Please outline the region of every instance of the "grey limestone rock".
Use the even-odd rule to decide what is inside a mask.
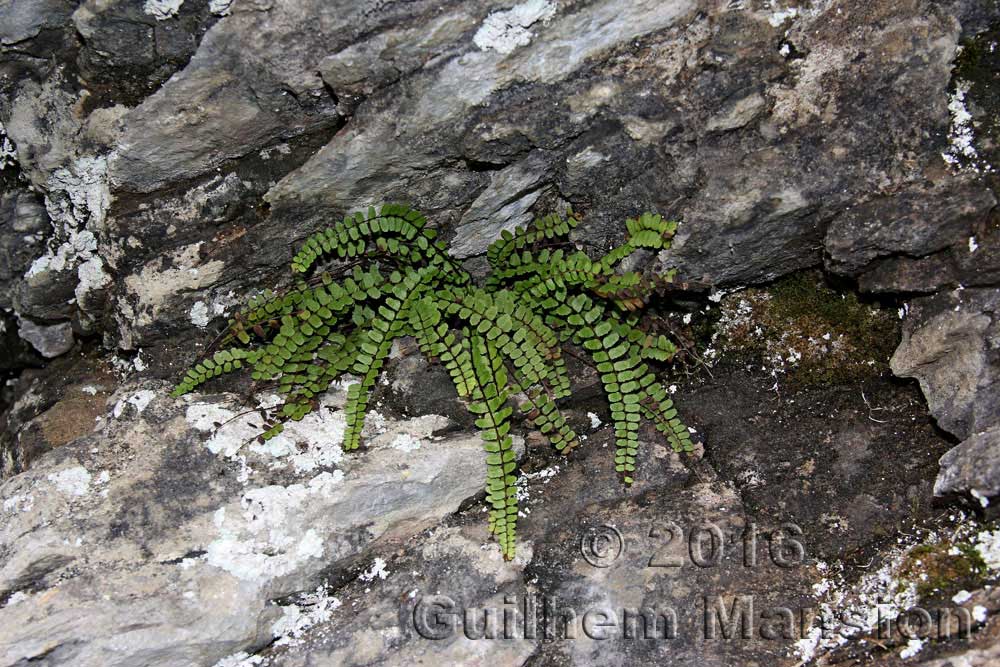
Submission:
[[[432,432],[448,425],[445,418],[429,415],[402,422],[374,421],[368,435],[372,447],[359,457],[342,456],[338,434],[342,433],[341,394],[328,394],[323,409],[263,446],[253,440],[255,414],[238,416],[245,409],[231,396],[192,396],[183,400],[168,399],[163,382],[123,385],[111,399],[94,432],[39,457],[29,472],[10,478],[0,489],[3,520],[0,530],[0,665],[35,660],[75,666],[212,664],[231,653],[259,648],[272,641],[271,626],[283,615],[278,601],[292,593],[314,589],[324,579],[357,565],[377,544],[383,548],[433,525],[482,489],[485,471],[480,439],[459,434],[437,439]]]

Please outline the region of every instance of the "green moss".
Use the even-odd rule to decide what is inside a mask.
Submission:
[[[786,380],[798,385],[825,385],[840,384],[888,373],[888,361],[899,339],[899,326],[897,314],[860,301],[854,293],[838,293],[824,284],[821,276],[814,272],[804,272],[783,278],[767,289],[749,289],[730,296],[724,303],[720,326],[722,349],[741,351],[768,366],[781,365]]]
[[[965,543],[954,544],[949,541],[936,544],[920,545],[910,551],[903,562],[898,573],[901,588],[910,583],[915,584],[918,595],[923,599],[939,597],[945,598],[962,589],[974,589],[980,587],[988,571],[986,565],[978,551],[972,545]]]
[[[855,293],[838,293],[825,286],[812,275],[798,274],[776,284],[772,292],[772,314],[775,322],[796,329],[805,337],[821,338],[825,333],[835,332],[842,344],[838,352],[826,358],[802,356],[806,361],[795,375],[798,381],[815,384],[836,384],[887,372],[887,364],[899,340],[898,319],[894,314],[861,302]]]

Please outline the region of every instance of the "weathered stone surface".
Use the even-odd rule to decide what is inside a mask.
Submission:
[[[101,97],[110,98],[113,102],[133,105],[153,92],[172,74],[187,63],[207,29],[217,18],[207,0],[172,0],[137,3],[124,0],[90,0],[79,4],[72,16],[72,25],[81,37],[82,45],[76,60],[83,78]]]
[[[990,498],[1000,495],[1000,427],[995,427],[973,435],[954,448],[948,451],[940,460],[941,469],[935,482],[934,493],[939,496],[955,493],[970,493],[979,500],[984,506],[988,506]]]
[[[943,255],[947,251],[971,255],[970,240],[976,237],[977,228],[997,202],[991,191],[978,180],[967,180],[948,182],[931,188],[921,187],[878,198],[852,208],[832,221],[825,236],[826,266],[832,272],[857,278],[862,289],[869,291],[927,292],[959,281],[967,285],[988,283],[990,275],[975,264],[989,257],[989,252],[978,252],[969,266],[961,266],[960,272]]]
[[[903,525],[917,513],[930,513],[928,473],[936,469],[936,454],[947,447],[929,425],[914,423],[914,390],[884,381],[870,387],[866,398],[881,409],[879,422],[868,419],[869,407],[856,391],[843,388],[799,390],[780,397],[742,373],[720,368],[717,380],[684,387],[679,393],[683,412],[711,445],[706,460],[679,457],[654,438],[643,439],[635,488],[623,489],[614,474],[606,445],[611,435],[606,428],[580,427],[588,441],[568,460],[557,458],[522,478],[519,557],[505,565],[488,546],[480,508],[476,505],[385,557],[385,578],[360,577],[321,596],[303,596],[285,613],[303,621],[266,650],[232,660],[241,667],[290,665],[441,664],[494,660],[503,665],[771,664],[792,667],[813,656],[817,644],[799,624],[799,612],[812,613],[833,584],[831,566],[841,554],[868,548],[893,525]],[[732,605],[739,596],[751,596],[755,615],[748,640],[738,627],[725,638],[717,624],[714,639],[706,638],[705,603]],[[554,621],[543,639],[543,612],[538,612],[535,637],[524,635],[524,601],[575,615],[575,638],[566,640],[561,621]],[[624,614],[642,610],[676,614],[675,636],[667,640],[661,615],[655,639],[642,640],[642,622],[625,637]],[[765,615],[778,608],[794,610],[796,626],[778,633]],[[820,427],[823,417],[847,424],[849,442],[833,442]],[[509,615],[510,639],[481,638],[487,608],[497,616],[492,629],[502,637],[505,610]],[[863,619],[871,611],[874,599],[849,596]],[[750,523],[757,529],[756,561],[747,561]],[[725,537],[721,552],[715,552],[709,534],[717,528]],[[882,593],[895,594],[899,581],[885,577]],[[830,594],[846,607],[848,585]],[[604,612],[618,624],[597,628]]]
[[[79,133],[82,123],[78,94],[66,89],[63,77],[57,73],[50,80],[40,83],[30,80],[22,82],[13,98],[5,100],[9,108],[3,121],[8,135],[16,144],[18,165],[36,188],[48,193],[47,181],[58,169],[69,169],[77,153],[74,137]]]
[[[344,45],[363,8],[351,3],[334,4],[308,1],[287,3],[237,3],[232,12],[206,34],[186,70],[129,113],[126,128],[109,165],[109,178],[123,189],[147,192],[200,175],[222,163],[306,132],[316,131],[337,121],[337,105],[318,74],[319,60],[339,43]]]
[[[678,482],[690,474],[676,456],[646,442],[656,455],[646,460],[638,488],[623,493],[601,447],[589,448],[580,461],[539,471],[523,486],[525,515],[518,558],[506,564],[482,544],[487,538],[479,512],[473,511],[411,543],[386,565],[385,579],[359,579],[336,591],[338,605],[329,615],[257,656],[263,665],[465,664],[479,661],[515,666],[530,663],[583,665],[693,664],[717,666],[745,663],[787,651],[792,641],[751,642],[721,640],[717,618],[713,617],[714,639],[706,638],[705,599],[711,611],[718,598],[728,605],[735,596],[755,592],[757,605],[789,603],[804,596],[812,569],[805,559],[788,569],[763,560],[753,568],[745,567],[740,537],[746,527],[741,502],[734,490],[718,480],[679,488]],[[704,526],[704,550],[701,568],[691,563],[686,535]],[[668,549],[670,525],[683,526],[683,535]],[[717,530],[724,540],[713,547],[708,530]],[[603,535],[590,545],[586,536]]]
[[[66,353],[72,348],[74,341],[72,326],[68,323],[41,325],[26,319],[18,319],[18,335],[33,346],[43,357],[51,359]]]
[[[291,432],[303,449],[282,440],[234,448],[255,433],[246,415],[212,436],[212,425],[253,406],[227,395],[168,399],[165,382],[130,383],[109,398],[116,380],[74,374],[67,359],[59,359],[47,379],[64,391],[38,384],[24,395],[21,447],[31,449],[26,471],[3,486],[1,544],[14,546],[0,558],[0,644],[20,651],[8,663],[49,648],[52,664],[107,664],[102,648],[127,642],[149,651],[122,653],[121,664],[181,664],[234,666],[497,662],[501,664],[643,664],[679,661],[710,665],[799,663],[801,629],[769,639],[703,638],[705,597],[731,604],[736,596],[751,595],[758,614],[775,606],[802,612],[820,604],[817,589],[845,548],[862,554],[918,516],[937,515],[928,506],[937,457],[949,446],[924,419],[914,388],[873,377],[859,393],[857,386],[773,391],[771,375],[715,366],[715,376],[684,382],[677,392],[679,409],[705,445],[708,458],[676,456],[653,431],[643,431],[636,485],[626,490],[614,472],[606,402],[591,375],[575,392],[569,416],[586,441],[567,461],[535,438],[529,467],[520,482],[519,559],[505,564],[486,533],[482,503],[440,505],[427,497],[441,485],[475,494],[481,486],[481,446],[435,417],[389,421],[369,452],[339,456],[336,413],[326,412]],[[447,595],[460,607],[511,609],[530,596],[578,613],[576,640],[468,640],[460,625],[448,639],[426,640],[414,630],[413,607],[433,594]],[[581,620],[586,612],[640,610],[646,607],[677,612],[677,636],[671,640],[588,639]],[[390,364],[389,382],[376,397],[412,414],[424,414],[446,399],[439,378],[404,355]],[[602,526],[613,526],[625,539],[624,554],[605,567],[591,566],[581,549],[583,539]],[[786,521],[800,525],[804,561],[789,568],[774,564],[767,535]],[[712,560],[711,524],[725,533],[723,556],[718,564],[693,565],[690,538],[703,527],[700,554]],[[744,565],[744,530],[752,522],[759,529],[756,566]],[[310,529],[322,538],[323,556],[296,559]],[[98,406],[102,420],[93,434],[65,443]],[[397,521],[401,531],[392,539],[372,535]],[[347,520],[360,505],[369,519],[356,525]],[[421,447],[395,435],[398,427],[416,435]],[[683,539],[671,539],[666,520],[683,528]],[[422,434],[441,427],[446,439],[435,441]],[[681,569],[657,565],[674,557],[684,560]],[[327,481],[330,495],[321,497],[311,486]],[[862,614],[870,611],[871,600],[855,601]],[[87,494],[69,495],[85,478]],[[61,641],[67,635],[83,639],[73,646]],[[149,625],[135,627],[138,613]]]
[[[4,19],[0,25],[0,44],[5,46],[18,44],[35,37],[44,29],[61,28],[72,11],[74,3],[67,0],[3,0],[0,4],[0,14]]]
[[[930,409],[940,427],[963,439],[1000,423],[1000,344],[1000,289],[958,289],[915,300],[909,304],[903,331],[903,338],[890,362],[896,376],[918,378]]]
[[[79,59],[85,78],[77,83],[54,71],[19,85],[2,116],[31,182],[48,197],[57,238],[51,252],[66,248],[65,272],[46,284],[84,292],[75,304],[78,326],[124,348],[153,347],[158,357],[173,358],[194,307],[217,315],[285,264],[296,241],[332,217],[372,202],[400,199],[426,209],[458,255],[475,255],[503,229],[568,204],[587,215],[578,237],[590,247],[605,247],[621,236],[621,218],[650,207],[683,221],[677,244],[655,266],[678,265],[687,277],[722,284],[761,281],[820,262],[825,237],[837,258],[847,258],[864,231],[850,223],[855,205],[907,208],[920,191],[945,192],[962,224],[924,227],[938,231],[892,248],[894,235],[884,231],[861,283],[870,290],[925,290],[946,281],[982,284],[1000,270],[983,218],[993,194],[944,160],[953,121],[948,90],[958,42],[964,29],[983,29],[995,11],[965,0],[948,4],[847,2],[792,11],[706,0],[565,5],[537,0],[510,7],[496,2],[369,4],[319,1],[206,3],[188,1],[160,16],[121,2],[84,3],[71,18],[84,40]],[[128,108],[112,106],[107,73],[128,71]],[[200,275],[194,282],[168,272],[175,257]],[[23,301],[36,318],[57,316],[26,296]],[[980,248],[961,257],[972,226]],[[173,67],[179,70],[151,95],[145,96]],[[945,278],[927,278],[945,263]]]
[[[997,3],[968,0],[849,0],[806,4],[718,0],[383,2],[298,0],[0,1],[0,123],[17,148],[16,165],[0,174],[0,291],[5,355],[18,320],[81,334],[85,344],[134,355],[137,363],[115,360],[120,370],[170,378],[208,343],[218,324],[254,291],[287,279],[286,262],[305,235],[354,208],[386,200],[405,200],[425,210],[454,253],[481,267],[479,254],[500,231],[570,205],[585,216],[574,240],[596,253],[621,239],[623,218],[651,208],[682,221],[675,248],[634,268],[679,266],[683,276],[724,286],[763,281],[819,264],[872,292],[947,292],[912,301],[894,370],[919,379],[938,424],[966,441],[942,464],[949,489],[978,488],[995,465],[978,432],[998,424],[996,285],[1000,278],[1000,239],[997,226],[995,34]],[[644,567],[656,552],[647,523],[667,517],[686,526],[709,518],[730,531],[783,519],[802,521],[809,551],[835,564],[883,556],[879,540],[909,533],[913,514],[927,520],[936,460],[949,444],[934,433],[911,387],[849,386],[791,393],[784,380],[750,388],[745,378],[723,375],[731,386],[702,386],[684,416],[702,429],[709,460],[681,462],[649,439],[641,484],[624,496],[602,452],[606,434],[590,433],[594,447],[547,485],[542,475],[527,480],[546,504],[526,502],[520,561],[505,566],[487,546],[478,505],[406,545],[401,538],[437,523],[481,487],[479,446],[460,432],[469,422],[439,369],[404,356],[379,391],[391,416],[417,432],[431,422],[404,415],[443,414],[453,419],[448,437],[407,453],[382,439],[371,454],[341,460],[314,440],[337,420],[326,411],[301,451],[284,442],[242,447],[199,431],[186,418],[192,406],[167,400],[160,383],[129,384],[105,407],[121,378],[83,379],[66,355],[14,382],[0,442],[0,475],[7,477],[0,534],[0,663],[37,659],[57,664],[164,664],[245,665],[398,662],[537,664],[631,664],[680,660],[700,664],[798,664],[792,643],[631,645],[620,642],[421,642],[403,629],[411,592],[464,591],[463,604],[503,606],[505,595],[554,594],[580,609],[668,600],[689,610],[702,594],[760,593],[762,601],[807,600],[819,572],[696,570],[674,578]],[[613,523],[638,550],[610,568],[592,568],[579,557],[579,528]],[[583,429],[607,407],[593,385],[574,394],[568,413]],[[231,412],[240,410],[229,396],[194,399]],[[365,524],[360,509],[382,515]]]
[[[0,307],[10,309],[13,305],[14,293],[20,283],[20,279],[30,266],[33,259],[41,253],[43,241],[50,228],[49,220],[42,205],[38,202],[35,196],[25,190],[16,190],[0,196]]]
[[[232,652],[259,648],[271,641],[270,626],[282,613],[272,601],[317,586],[323,577],[347,569],[377,544],[382,548],[436,523],[481,490],[485,473],[481,440],[460,435],[436,440],[430,434],[448,423],[443,417],[426,416],[403,422],[372,423],[370,449],[360,456],[342,457],[339,438],[344,424],[335,407],[343,396],[329,395],[322,410],[263,446],[252,441],[254,414],[238,416],[245,409],[228,396],[167,399],[163,382],[121,387],[93,432],[40,457],[29,472],[11,478],[0,488],[4,518],[0,534],[0,597],[6,604],[0,611],[0,662],[7,665],[41,658],[51,665],[210,665]]]
[[[33,359],[24,362],[29,367],[8,383],[11,394],[9,405],[0,418],[0,480],[28,469],[34,460],[49,451],[93,430],[94,418],[106,412],[105,404],[122,380],[105,362],[90,355],[66,355],[50,361],[41,369],[41,356],[35,353]]]
[[[948,657],[916,663],[922,667],[955,667],[959,665],[963,667],[991,667],[1000,661],[1000,644],[991,645],[955,653]]]

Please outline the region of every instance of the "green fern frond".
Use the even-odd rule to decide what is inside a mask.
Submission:
[[[512,233],[505,230],[501,233],[501,237],[487,248],[487,260],[493,269],[502,269],[512,256],[516,257],[516,253],[536,243],[546,240],[552,240],[568,236],[569,232],[576,227],[579,222],[569,210],[565,219],[555,214],[548,215],[534,221],[526,227],[519,227]]]
[[[175,397],[191,391],[213,378],[248,366],[256,386],[272,388],[283,400],[265,412],[260,441],[276,437],[288,421],[299,420],[318,407],[321,394],[349,374],[357,378],[346,390],[344,450],[359,448],[370,397],[396,339],[413,335],[423,355],[441,362],[483,436],[486,457],[489,526],[507,560],[514,557],[518,514],[515,471],[517,466],[510,433],[513,401],[527,421],[563,453],[580,443],[557,403],[571,394],[571,386],[564,356],[565,343],[581,346],[598,372],[611,408],[615,442],[614,466],[628,485],[635,475],[640,420],[649,420],[677,451],[692,451],[690,436],[668,394],[646,362],[669,362],[678,350],[666,336],[648,333],[641,314],[648,299],[675,279],[672,271],[655,277],[615,270],[618,263],[639,248],[656,250],[668,247],[677,224],[648,213],[626,222],[627,241],[597,260],[569,245],[568,234],[579,223],[574,214],[545,216],[496,240],[486,252],[492,272],[479,287],[451,256],[420,213],[406,206],[390,204],[353,214],[308,238],[293,258],[294,285],[280,292],[264,292],[231,319],[219,341],[222,347],[194,365],[173,390]],[[311,276],[325,259],[333,265]]]
[[[389,355],[394,340],[408,332],[406,326],[409,320],[409,309],[411,301],[427,281],[439,274],[437,268],[427,268],[403,275],[377,310],[377,315],[371,320],[370,327],[358,343],[359,351],[353,367],[354,372],[361,377],[360,382],[349,387],[345,408],[346,426],[344,438],[344,450],[355,450],[359,445],[371,389],[375,386],[385,360]]]
[[[522,375],[522,382],[527,381],[527,386],[541,384],[556,398],[569,396],[570,384],[557,334],[542,321],[532,310],[521,303],[516,294],[503,290],[493,293],[477,288],[462,290],[442,289],[434,296],[446,309],[447,313],[469,323],[480,333],[493,340],[496,346]]]
[[[426,219],[419,211],[401,204],[385,204],[379,209],[370,206],[367,211],[346,216],[341,222],[309,237],[292,260],[292,271],[298,273],[307,273],[320,258],[335,257],[339,259],[354,259],[362,256],[373,257],[379,253],[391,255],[411,266],[429,265],[443,267],[448,273],[448,279],[460,283],[468,282],[468,275],[448,254],[446,245],[438,240],[436,231],[425,227]]]
[[[673,221],[666,221],[659,215],[644,212],[638,219],[626,219],[627,239],[624,244],[609,251],[601,260],[603,266],[612,267],[639,248],[658,250],[669,248],[673,237],[677,229],[677,223]]]
[[[590,354],[596,365],[610,405],[615,437],[616,450],[614,462],[616,471],[622,474],[625,483],[632,484],[635,469],[641,406],[640,402],[646,385],[655,379],[641,360],[640,348],[629,340],[629,327],[604,316],[604,308],[585,295],[579,295],[566,304],[567,322],[575,328],[575,337]]]
[[[471,337],[471,354],[476,380],[469,409],[472,414],[477,416],[476,425],[481,431],[487,456],[487,501],[490,505],[489,520],[490,532],[496,536],[505,559],[511,560],[514,556],[518,505],[515,471],[517,463],[511,436],[509,418],[513,410],[506,405],[509,391],[506,372],[495,347],[492,342],[474,333]]]
[[[533,388],[526,391],[526,401],[518,407],[522,413],[526,415],[531,425],[539,430],[552,444],[560,452],[567,453],[572,449],[579,445],[579,437],[567,423],[564,415],[559,411],[551,397],[540,388]]]
[[[441,314],[434,300],[425,298],[416,302],[411,312],[411,320],[420,349],[427,357],[439,359],[445,366],[460,398],[468,398],[472,393],[476,383],[468,345],[468,331],[463,332],[463,337],[459,339],[449,331],[447,323],[442,321]]]
[[[172,392],[172,396],[177,397],[189,392],[210,379],[243,368],[243,363],[247,358],[247,353],[244,349],[235,348],[217,351],[212,358],[204,360],[188,370],[185,376]]]
[[[677,411],[667,391],[657,382],[652,382],[645,390],[640,402],[644,413],[653,423],[656,429],[665,435],[675,451],[680,452],[691,452],[694,448],[690,438],[689,430],[677,415]]]

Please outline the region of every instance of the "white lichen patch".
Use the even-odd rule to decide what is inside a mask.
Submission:
[[[737,477],[737,481],[740,488],[752,488],[764,485],[765,484],[765,480],[760,471],[750,468],[741,472]]]
[[[769,24],[773,27],[779,27],[785,22],[794,18],[799,15],[799,9],[795,7],[789,7],[789,8],[778,10],[769,15],[768,20]]]
[[[186,410],[186,421],[197,430],[212,433],[205,443],[210,452],[238,462],[244,449],[260,458],[271,468],[290,467],[298,473],[306,473],[322,467],[331,467],[341,461],[343,454],[341,447],[346,426],[346,422],[342,412],[332,410],[330,404],[335,398],[329,392],[321,399],[319,408],[299,421],[289,422],[282,433],[263,443],[256,441],[262,430],[262,421],[256,410],[242,415],[224,405],[209,403],[193,403]],[[268,407],[275,404],[276,397],[266,396],[262,400],[258,407]],[[245,458],[241,465],[246,466]]]
[[[143,7],[144,12],[159,21],[166,20],[176,16],[184,0],[146,0]]]
[[[226,657],[215,663],[214,667],[258,667],[263,664],[265,659],[262,656],[252,655],[242,651]]]
[[[532,481],[540,481],[543,485],[548,484],[559,471],[561,466],[555,465],[548,468],[542,469],[535,472],[523,474],[525,478]]]
[[[234,0],[210,0],[209,5],[209,11],[213,14],[219,16],[225,16],[229,14]]]
[[[592,412],[588,412],[587,415],[590,421],[591,429],[597,429],[602,425],[602,421],[598,415]]]
[[[951,116],[949,132],[949,148],[942,153],[942,157],[948,164],[957,169],[967,168],[977,171],[993,171],[990,167],[981,163],[974,144],[973,121],[972,116],[966,105],[966,98],[971,86],[970,82],[960,80],[955,83],[955,89],[949,96],[948,108]]]
[[[150,390],[139,390],[127,397],[116,402],[112,413],[115,419],[119,419],[122,415],[127,406],[131,405],[135,408],[138,414],[141,414],[157,395],[157,392]]]
[[[82,466],[74,466],[48,475],[47,479],[54,484],[57,490],[65,495],[74,496],[82,496],[88,493],[91,481],[91,474]]]
[[[107,175],[107,160],[103,157],[85,157],[77,160],[70,165],[56,170],[48,179],[45,203],[55,233],[45,253],[34,260],[25,275],[29,281],[47,272],[58,272],[76,270],[78,283],[74,290],[75,301],[85,310],[89,294],[110,284],[111,278],[104,269],[104,262],[98,255],[98,242],[94,232],[102,226],[111,201]]]
[[[3,608],[12,607],[29,599],[30,596],[22,591],[17,591],[10,596]]]
[[[93,233],[86,230],[78,232],[74,229],[69,229],[67,239],[57,247],[34,260],[26,273],[25,278],[30,279],[49,271],[58,272],[70,269],[79,260],[87,260],[93,257],[97,250],[97,240]]]
[[[171,298],[181,292],[198,290],[213,284],[219,277],[225,265],[222,261],[211,260],[202,264],[199,253],[202,241],[181,248],[174,253],[170,260],[160,257],[146,264],[138,273],[127,276],[124,282],[134,304],[125,299],[119,299],[117,315],[123,330],[130,330],[137,326],[148,326],[154,322]]]
[[[210,319],[209,317],[208,306],[204,301],[197,301],[191,308],[189,312],[190,321],[196,326],[200,328],[204,328],[208,326]]]
[[[900,653],[900,658],[905,660],[914,656],[922,650],[925,644],[926,640],[916,638],[914,639],[910,639]]]
[[[505,55],[511,53],[519,47],[529,44],[533,36],[530,27],[537,23],[547,21],[556,13],[556,6],[548,0],[527,0],[510,9],[491,13],[485,20],[473,38],[474,43],[482,50],[493,50]]]
[[[837,563],[838,573],[823,562],[816,565],[824,578],[812,587],[820,602],[820,615],[823,621],[815,624],[806,637],[796,643],[797,652],[803,663],[845,643],[852,637],[869,636],[879,627],[884,628],[920,602],[916,582],[927,581],[928,573],[920,570],[924,556],[917,548],[937,545],[940,553],[962,557],[966,552],[960,544],[972,543],[992,573],[1000,569],[1000,530],[982,530],[975,520],[960,513],[949,517],[958,526],[952,531],[926,535],[918,544],[904,537],[897,538],[898,546],[886,554],[882,565],[862,578],[857,584],[847,585],[845,565]],[[918,638],[900,648],[900,657],[905,660],[914,656],[927,645]],[[975,594],[961,589],[950,598],[955,605],[962,605],[972,600]],[[970,609],[973,619],[980,624],[986,620],[988,609],[977,604]]]
[[[78,304],[83,304],[90,293],[104,288],[112,282],[111,276],[104,269],[104,262],[99,256],[92,256],[80,264],[77,270],[78,282],[74,292]]]
[[[315,528],[307,527],[303,518],[306,508],[313,506],[321,497],[330,495],[342,482],[343,473],[322,472],[307,483],[287,486],[274,485],[249,490],[241,498],[240,512],[229,512],[225,506],[214,513],[213,521],[219,535],[206,547],[205,562],[244,580],[264,582],[296,570],[309,560],[322,558],[325,552],[324,539]]]
[[[982,532],[977,536],[975,547],[981,557],[988,568],[992,571],[1000,569],[1000,529],[996,530]]]
[[[372,438],[384,434],[388,426],[388,421],[386,417],[378,411],[374,409],[370,409],[365,417],[365,422],[362,433],[365,438]]]
[[[433,435],[434,431],[447,427],[449,420],[444,416],[432,414],[420,416],[409,420],[402,424],[398,424],[389,420],[383,415],[375,411],[371,411],[366,418],[366,425],[363,434],[373,448],[385,446],[396,449],[411,438],[424,442],[435,439]],[[395,442],[401,438],[400,442]]]
[[[197,430],[209,432],[229,422],[236,415],[233,411],[221,404],[205,403],[194,403],[186,409],[186,422]],[[239,449],[238,445],[242,444],[242,439],[234,442],[232,438],[224,438],[221,429],[207,443],[209,449],[214,453],[222,453],[228,456],[233,454]]]
[[[30,494],[17,494],[5,499],[2,507],[4,512],[12,513],[23,512],[30,512],[34,506],[34,497]]]
[[[376,557],[369,569],[361,573],[359,577],[362,581],[370,582],[376,579],[385,580],[390,574],[386,569],[387,564],[385,560],[379,557]]]
[[[206,301],[200,300],[194,303],[188,312],[190,321],[196,326],[200,328],[206,328],[213,317],[226,315],[231,307],[235,305],[239,302],[233,291],[229,291],[228,293],[213,300],[210,306]]]
[[[544,485],[549,483],[561,468],[557,465],[552,466],[532,473],[524,473],[518,476],[515,482],[515,491],[519,506],[518,516],[525,517],[531,513],[531,499],[530,484],[537,481]],[[537,497],[534,502],[538,502]]]
[[[853,586],[845,584],[843,572],[837,574],[824,572],[824,578],[813,587],[817,595],[822,596],[819,606],[819,614],[824,621],[810,629],[803,638],[795,642],[795,651],[804,664],[822,653],[845,643],[852,637],[866,635],[875,629],[878,624],[890,622],[909,609],[918,601],[915,583],[901,580],[898,574],[910,550],[906,547],[901,547],[889,552],[880,568],[865,575]]]
[[[107,159],[102,156],[86,156],[78,159],[68,166],[55,170],[49,178],[47,184],[48,194],[45,199],[46,208],[52,222],[75,227],[86,225],[92,229],[96,229],[102,225],[111,202],[111,197],[109,184]]]
[[[421,447],[421,440],[408,433],[400,433],[394,438],[390,444],[392,448],[407,452],[415,451]]]
[[[264,148],[259,151],[259,155],[262,160],[267,160],[271,158],[273,152],[276,152],[280,155],[289,155],[291,152],[291,147],[286,143],[281,143],[274,146]]]
[[[15,146],[8,137],[3,123],[0,123],[0,172],[7,167],[17,164],[17,155]]]
[[[282,606],[283,616],[272,625],[271,632],[276,639],[275,645],[280,646],[285,645],[294,646],[300,644],[306,631],[313,626],[330,620],[334,611],[342,605],[341,601],[335,597],[329,596],[325,589],[321,586],[313,592],[302,595],[297,598],[294,604]]]

